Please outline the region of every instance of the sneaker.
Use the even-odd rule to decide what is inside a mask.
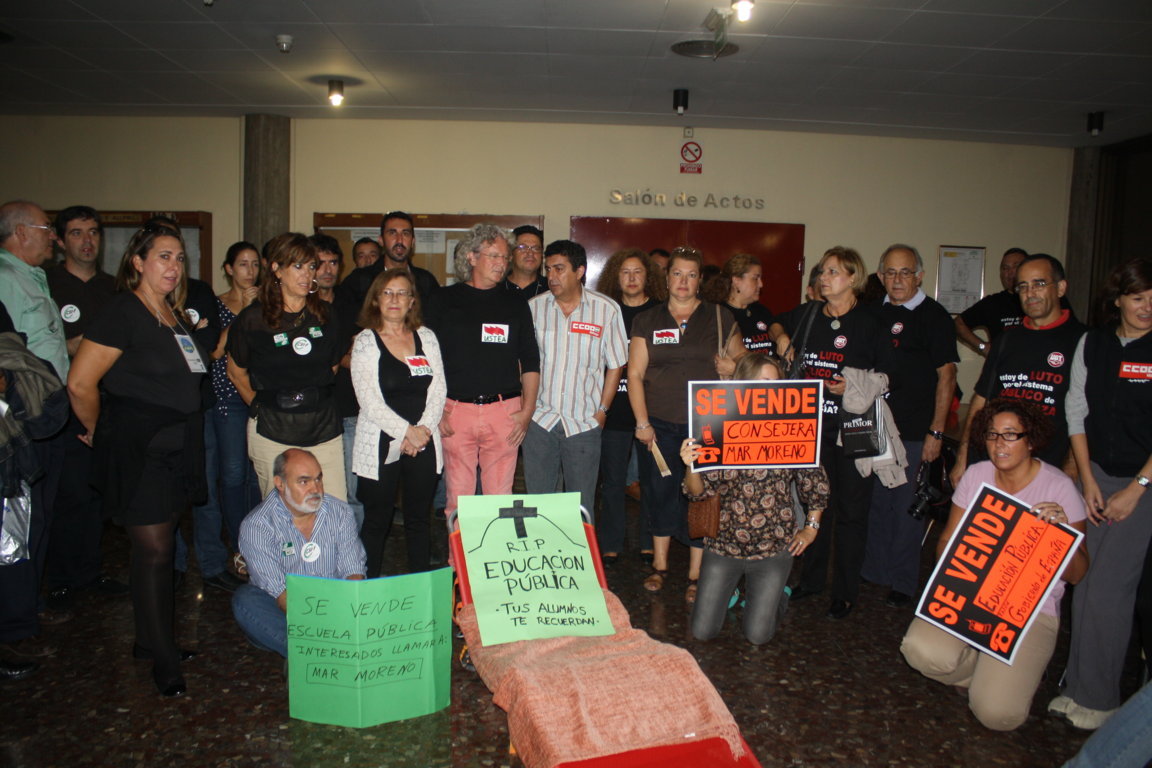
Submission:
[[[1075,703],[1070,697],[1062,695],[1057,695],[1048,705],[1047,710],[1050,714],[1062,716],[1066,716]]]
[[[1069,723],[1079,729],[1092,731],[1097,729],[1102,725],[1115,713],[1116,709],[1104,710],[1095,710],[1074,703],[1066,715]]]

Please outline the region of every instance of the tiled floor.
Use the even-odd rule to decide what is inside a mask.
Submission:
[[[520,764],[507,756],[506,720],[476,676],[454,668],[451,706],[447,711],[417,720],[360,730],[310,724],[290,719],[279,657],[249,647],[232,621],[226,592],[201,589],[199,576],[192,571],[177,596],[181,645],[201,651],[185,668],[190,694],[179,700],[161,700],[151,685],[148,664],[130,659],[132,617],[127,597],[92,596],[77,606],[73,621],[46,630],[44,639],[60,649],[37,674],[23,681],[0,685],[0,768],[99,767],[299,766],[340,768],[363,766],[499,766]],[[634,625],[692,652],[728,704],[763,766],[1019,766],[1058,766],[1078,749],[1085,735],[1043,713],[1066,655],[1067,627],[1027,724],[1007,735],[984,730],[967,711],[965,700],[945,686],[931,683],[904,665],[897,648],[912,611],[883,606],[884,588],[865,584],[857,610],[841,623],[825,618],[826,600],[816,596],[792,605],[778,636],[763,648],[747,645],[730,619],[721,638],[706,644],[688,639],[683,575],[672,578],[663,592],[653,596],[639,588],[644,570],[635,554],[627,554],[608,572],[609,584],[630,610]],[[126,543],[121,532],[111,529],[106,537],[108,570],[126,578]],[[394,564],[402,557],[397,527],[387,562]],[[684,574],[686,555],[675,551],[673,574]],[[1128,693],[1137,686],[1133,668],[1126,683]]]

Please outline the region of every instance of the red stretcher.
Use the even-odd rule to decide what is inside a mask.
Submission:
[[[459,529],[449,536],[460,599],[455,619],[463,632],[471,664],[493,694],[493,701],[507,712],[511,748],[528,768],[641,768],[760,767],[725,704],[689,652],[656,640],[632,626],[621,601],[607,588],[593,526],[584,522],[585,535],[616,633],[610,636],[534,639],[485,647],[481,641],[470,589]]]

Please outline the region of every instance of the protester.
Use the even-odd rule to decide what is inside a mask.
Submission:
[[[188,689],[180,671],[180,661],[189,657],[177,648],[174,629],[173,564],[174,528],[186,505],[204,498],[201,385],[209,355],[192,337],[192,324],[182,309],[187,287],[184,241],[171,229],[148,226],[134,234],[121,263],[116,283],[120,291],[89,327],[74,360],[67,384],[73,409],[86,431],[82,438],[95,448],[94,465],[106,510],[126,528],[131,546],[130,583],[136,626],[133,657],[153,660],[153,679],[158,690],[167,697],[183,695]]]
[[[374,280],[358,323],[364,329],[354,341],[351,365],[353,381],[361,410],[358,418],[352,468],[358,478],[358,494],[366,512],[360,533],[367,555],[367,576],[379,576],[385,545],[392,525],[397,488],[403,486],[402,512],[410,573],[430,569],[430,507],[444,463],[439,426],[444,407],[446,388],[439,345],[433,332],[421,324],[420,300],[410,273],[401,267],[382,271]]]
[[[828,500],[828,480],[824,469],[728,469],[702,473],[686,472],[682,486],[690,502],[720,496],[720,525],[716,538],[705,538],[699,589],[691,620],[692,636],[707,641],[719,635],[731,597],[741,578],[745,579],[745,601],[742,626],[745,637],[753,644],[767,643],[774,635],[787,604],[784,590],[794,556],[801,555],[818,536],[822,514]],[[772,380],[781,378],[781,362],[765,353],[751,352],[739,360],[733,377],[738,380]],[[686,467],[696,460],[702,448],[690,437],[681,444],[680,456]],[[807,512],[805,522],[798,529],[791,491],[793,481]]]
[[[977,650],[955,636],[922,619],[914,618],[902,643],[901,652],[911,666],[933,680],[965,689],[973,715],[988,729],[1008,732],[1023,724],[1053,652],[1059,628],[1059,606],[1065,583],[1075,584],[1083,578],[1090,561],[1081,545],[1069,560],[1061,578],[1052,589],[1031,626],[1019,640],[1012,665]],[[1014,400],[996,399],[989,401],[972,425],[973,435],[983,438],[990,460],[971,465],[961,479],[952,498],[951,514],[937,544],[937,557],[942,556],[953,533],[984,483],[1031,505],[1030,513],[1051,524],[1066,523],[1083,532],[1085,525],[1084,503],[1070,479],[1061,471],[1035,457],[1052,435],[1051,423],[1034,404]]]
[[[687,501],[681,492],[678,472],[663,477],[652,451],[656,446],[665,462],[672,462],[687,434],[687,382],[694,380],[709,380],[732,375],[736,359],[745,352],[734,318],[728,310],[698,298],[703,258],[700,252],[691,248],[676,248],[666,271],[669,300],[638,315],[633,322],[627,374],[632,384],[627,392],[637,423],[635,435],[645,448],[640,455],[641,486],[654,544],[653,571],[644,581],[644,588],[652,592],[661,591],[668,576],[668,555],[672,536],[690,546],[690,554],[686,602],[695,602],[702,551],[700,541],[689,541],[687,533]]]
[[[748,254],[737,254],[728,259],[717,276],[706,283],[704,289],[704,298],[709,301],[726,306],[739,323],[745,349],[773,354],[774,344],[769,331],[773,318],[772,312],[758,300],[763,287],[762,266],[757,258]]]
[[[1152,530],[1152,493],[1147,492],[1152,474],[1152,312],[1152,260],[1136,259],[1114,268],[1105,285],[1106,323],[1082,336],[1074,356],[1067,407],[1070,440],[1092,526],[1088,529],[1087,546],[1093,567],[1075,591],[1072,604],[1072,639],[1063,693],[1049,704],[1049,712],[1066,717],[1072,725],[1089,731],[1102,725],[1121,702],[1119,685],[1130,637],[1134,600]]]
[[[229,378],[252,411],[247,430],[249,454],[257,474],[262,495],[272,488],[272,460],[287,447],[308,447],[325,469],[326,484],[334,496],[343,499],[346,493],[341,435],[343,431],[333,395],[335,369],[344,353],[338,321],[330,306],[320,299],[315,275],[318,264],[317,252],[304,235],[287,232],[273,239],[269,249],[269,273],[261,286],[259,299],[242,311],[231,327],[227,344]]]

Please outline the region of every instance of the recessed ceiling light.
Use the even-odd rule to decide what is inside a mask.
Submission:
[[[718,52],[713,40],[689,40],[675,43],[670,48],[672,52],[685,57],[713,59],[733,55],[739,51],[739,46],[734,43],[728,42]]]

